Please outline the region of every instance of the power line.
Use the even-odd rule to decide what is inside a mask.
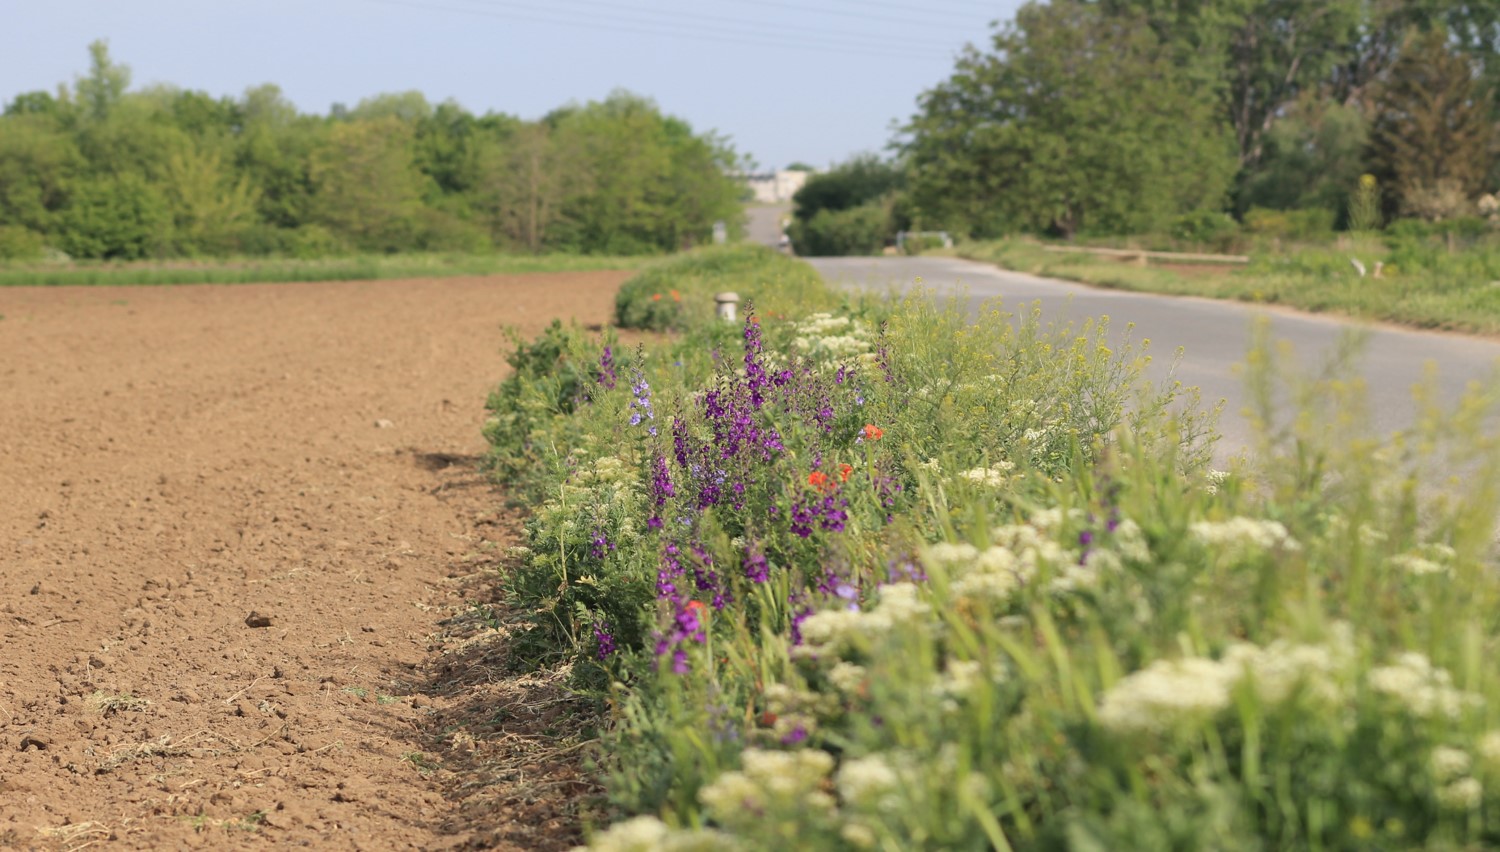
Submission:
[[[775,2],[771,0],[761,0],[756,5],[790,10],[805,14],[835,15],[859,21],[880,21],[951,32],[971,29],[960,24],[948,23],[928,17],[924,18],[900,17],[868,13],[863,11],[856,15],[842,12],[817,9],[791,3]],[[741,18],[728,18],[717,15],[706,15],[694,12],[660,12],[656,10],[595,0],[571,0],[581,5],[620,9],[635,12],[677,18],[696,18],[701,20],[744,25],[763,26]],[[786,26],[777,29],[796,28],[799,23],[791,22]]]
[[[950,50],[952,43],[945,39],[902,37],[898,38],[847,31],[812,31],[804,27],[786,27],[734,18],[686,12],[665,12],[604,0],[563,0],[549,3],[540,9],[531,3],[514,0],[468,0],[478,5],[512,9],[528,14],[545,14],[582,15],[590,19],[611,18],[629,25],[661,26],[711,32],[736,37],[746,35],[771,37],[779,40],[788,37],[834,44],[849,44],[860,47],[924,47]],[[605,14],[568,8],[567,4],[607,10]],[[693,20],[706,22],[701,25]]]
[[[500,13],[480,8],[447,6],[413,0],[364,0],[371,3],[470,15],[507,21],[549,24],[614,33],[629,33],[755,47],[764,47],[884,58],[951,59],[958,49],[944,52],[932,45],[913,50],[912,45],[893,42],[881,43],[840,42],[818,37],[793,34],[770,36],[753,33],[736,33],[723,34],[722,30],[708,31],[684,25],[663,24],[658,22],[628,20],[623,23],[602,23],[597,15],[584,19],[573,17],[556,17],[524,6],[522,13]]]
[[[966,4],[961,2],[957,4],[960,8],[939,9],[931,0],[925,0],[920,7],[911,4],[878,2],[878,0],[824,0],[822,1],[862,10],[873,8],[905,12],[946,12],[950,14],[958,14],[987,15],[987,21],[1001,19],[1002,15],[994,10],[991,3]],[[797,7],[799,11],[816,12],[820,10]],[[750,0],[752,4],[760,0]],[[948,0],[950,5],[954,0]],[[727,0],[732,3],[736,0]]]

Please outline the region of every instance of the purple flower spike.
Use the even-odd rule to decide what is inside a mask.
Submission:
[[[618,381],[617,370],[612,353],[612,347],[605,345],[600,360],[600,372],[598,383],[608,389],[614,389]]]

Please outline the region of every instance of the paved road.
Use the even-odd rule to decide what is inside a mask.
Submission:
[[[1250,444],[1250,431],[1243,413],[1246,397],[1234,366],[1243,363],[1249,346],[1251,321],[1260,314],[1271,318],[1274,339],[1290,342],[1301,364],[1317,364],[1352,324],[1326,317],[1267,310],[1244,304],[1202,299],[1164,297],[1097,288],[1002,270],[989,265],[947,258],[811,258],[807,260],[829,281],[849,287],[911,289],[916,279],[942,293],[965,287],[975,303],[1000,296],[1009,310],[1040,300],[1045,320],[1075,320],[1107,314],[1116,333],[1134,322],[1134,339],[1150,338],[1156,375],[1162,375],[1179,345],[1186,353],[1176,375],[1186,384],[1200,386],[1205,401],[1227,400],[1221,423],[1220,459],[1231,457]],[[1387,433],[1410,424],[1413,416],[1412,387],[1426,380],[1425,365],[1434,362],[1438,368],[1438,390],[1444,400],[1457,400],[1469,382],[1489,378],[1500,360],[1500,343],[1466,337],[1366,326],[1369,336],[1358,366],[1368,386],[1373,425],[1378,432]]]
[[[746,206],[747,222],[747,240],[774,247],[779,246],[779,239],[783,231],[781,224],[781,219],[790,217],[791,204],[765,205],[758,204]]]

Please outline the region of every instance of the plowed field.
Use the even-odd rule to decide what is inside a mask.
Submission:
[[[504,374],[505,323],[531,336],[556,316],[605,323],[623,272],[316,284],[0,290],[0,847],[11,848],[442,848],[558,848],[575,839],[568,801],[585,789],[576,772],[545,757],[566,700],[507,679],[484,649],[484,626],[470,605],[515,526],[497,493],[476,470],[485,393]]]

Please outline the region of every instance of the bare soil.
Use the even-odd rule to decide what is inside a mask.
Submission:
[[[482,606],[517,523],[479,469],[484,396],[505,372],[503,324],[533,335],[554,317],[605,323],[623,271],[429,280],[221,286],[0,289],[0,848],[135,848],[565,848],[577,838],[578,803],[592,791],[576,760],[581,749],[572,701],[559,684],[505,670],[503,635]]]

